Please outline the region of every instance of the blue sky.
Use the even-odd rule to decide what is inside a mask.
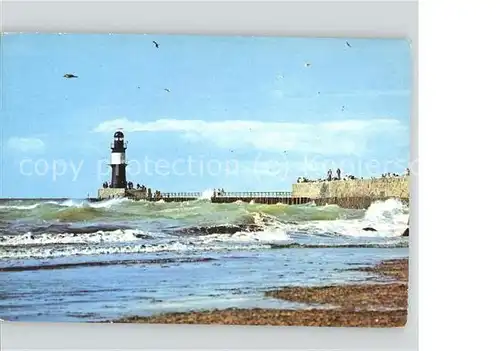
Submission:
[[[328,168],[341,168],[345,173],[367,177],[386,172],[402,173],[409,163],[411,92],[411,57],[409,44],[403,40],[300,38],[221,37],[166,35],[9,34],[1,37],[1,162],[0,197],[83,197],[96,194],[98,188],[109,176],[110,141],[116,128],[122,128],[128,141],[128,179],[164,191],[198,191],[222,187],[227,191],[288,190],[298,177],[323,178]],[[77,74],[77,79],[63,79],[65,73]],[[159,49],[152,44],[153,39],[159,43]]]

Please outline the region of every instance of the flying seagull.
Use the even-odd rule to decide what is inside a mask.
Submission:
[[[351,46],[348,41],[346,41],[346,45],[349,47],[351,47]]]
[[[306,63],[305,66],[305,67],[309,67],[312,65],[310,63]]]
[[[170,92],[170,90],[166,88],[164,89],[166,92]]]
[[[66,74],[65,73],[64,78],[78,78],[78,76],[71,74]]]
[[[342,106],[342,111],[346,110],[345,109],[345,106]]]
[[[159,44],[155,41],[153,41],[153,45],[154,44],[156,48],[159,48]]]

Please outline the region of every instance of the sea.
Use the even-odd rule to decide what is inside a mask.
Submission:
[[[313,203],[301,205],[268,205],[239,202],[224,204],[212,204],[209,199],[213,191],[207,190],[199,199],[182,203],[139,201],[115,199],[93,203],[83,200],[46,201],[34,200],[0,201],[0,319],[12,321],[73,322],[100,322],[135,315],[147,316],[163,312],[180,312],[232,308],[310,308],[314,306],[265,297],[265,291],[287,286],[320,286],[338,284],[367,283],[370,273],[353,270],[354,267],[371,265],[385,259],[409,257],[409,238],[400,236],[407,227],[410,208],[396,199],[375,202],[366,210],[345,209],[334,205],[317,206]]]

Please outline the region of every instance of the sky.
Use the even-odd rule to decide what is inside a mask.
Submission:
[[[1,37],[0,197],[64,197],[79,198],[96,195],[103,182],[110,181],[110,144],[116,129],[121,128],[127,141],[127,180],[166,192],[195,191],[223,188],[227,191],[291,191],[291,184],[301,176],[311,179],[325,178],[329,168],[359,177],[374,177],[386,172],[403,173],[410,158],[411,56],[408,41],[395,39],[236,37],[166,35],[50,34],[6,34]],[[63,78],[66,73],[75,74],[77,78]]]

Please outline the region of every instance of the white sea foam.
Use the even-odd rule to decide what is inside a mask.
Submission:
[[[0,259],[46,259],[62,257],[100,255],[151,253],[168,252],[188,252],[242,250],[250,250],[261,249],[267,246],[261,245],[230,245],[221,243],[212,245],[204,245],[200,246],[189,242],[168,242],[170,243],[143,244],[112,246],[105,247],[101,246],[70,246],[58,247],[36,246],[27,248],[25,247],[0,251]]]
[[[132,229],[120,229],[112,231],[99,231],[92,233],[82,233],[78,234],[68,233],[57,233],[59,234],[49,233],[33,234],[29,232],[23,235],[19,235],[1,236],[4,240],[0,242],[0,246],[40,245],[57,244],[107,243],[112,242],[130,242],[140,240],[142,240],[135,235],[139,234],[146,235],[148,234],[140,230]]]
[[[37,208],[40,204],[41,203],[35,203],[37,204],[27,205],[0,205],[0,209],[12,209],[25,210],[29,210]]]
[[[110,208],[117,205],[127,202],[132,201],[126,198],[114,198],[116,199],[112,199],[98,202],[92,203],[89,204],[90,207],[97,208]]]
[[[373,223],[387,222],[388,223],[406,222],[408,218],[408,214],[405,211],[405,207],[402,202],[396,199],[389,199],[385,201],[378,201],[373,203],[367,210],[365,214],[364,219]]]
[[[406,227],[405,226],[380,223],[375,225],[362,220],[338,220],[334,221],[316,221],[306,224],[297,226],[298,230],[306,231],[310,234],[316,233],[321,234],[341,235],[357,237],[397,237],[401,235]],[[364,228],[371,228],[376,230],[374,231],[368,230],[364,230]]]
[[[81,207],[87,202],[81,201],[77,201],[79,202],[70,199],[65,201],[58,203],[58,205],[66,207]]]
[[[56,206],[68,207],[79,208],[87,206],[94,208],[109,208],[116,205],[126,202],[131,200],[125,198],[117,198],[96,202],[90,202],[90,203],[86,200],[77,200],[69,199],[61,202],[53,201],[47,201],[42,204],[58,205]],[[36,204],[37,206],[41,204]]]
[[[202,192],[200,197],[198,198],[201,200],[207,200],[211,199],[214,193],[214,189],[207,189]]]
[[[276,227],[280,224],[279,223],[276,218],[276,217],[258,212],[256,212],[252,214],[253,218],[255,224],[261,226]]]
[[[231,235],[225,234],[215,234],[207,235],[200,238],[204,244],[216,242],[241,243],[249,243],[253,242],[266,243],[289,242],[292,240],[288,235],[284,229],[278,228],[269,228],[263,231],[247,232],[241,231],[235,233]]]
[[[329,221],[312,221],[295,225],[284,225],[287,231],[294,231],[305,232],[309,234],[322,234],[341,235],[357,237],[396,237],[400,236],[406,228],[409,216],[407,208],[398,200],[390,199],[385,201],[375,202],[367,209],[363,218],[359,219],[341,219]],[[363,229],[370,228],[375,229],[375,231],[367,230]]]

